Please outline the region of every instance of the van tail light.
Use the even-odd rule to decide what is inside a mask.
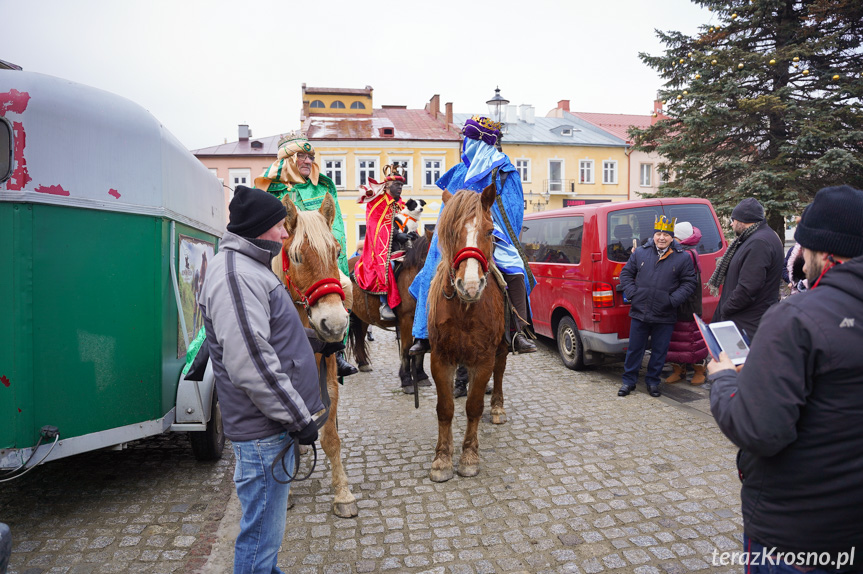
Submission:
[[[593,285],[592,297],[593,301],[593,306],[598,308],[609,307],[613,307],[613,287],[610,283],[594,282]]]

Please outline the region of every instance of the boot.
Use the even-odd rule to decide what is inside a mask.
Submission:
[[[359,370],[345,359],[344,352],[340,352],[336,354],[337,372],[337,376],[342,377],[352,375],[357,373]]]
[[[396,321],[396,316],[394,312],[387,303],[383,303],[380,305],[379,312],[382,321]]]
[[[513,339],[513,349],[517,354],[534,353],[537,349],[536,345],[522,333],[517,333]]]
[[[417,338],[414,343],[409,350],[409,354],[413,356],[417,355],[421,355],[430,351],[430,345],[428,339],[421,338]]]
[[[466,367],[460,365],[457,370],[454,385],[453,398],[458,398],[467,395],[466,387],[468,382],[468,375]]]
[[[693,377],[690,382],[691,385],[696,386],[703,384],[706,380],[705,371],[706,367],[703,365],[693,365],[694,373]]]
[[[673,372],[670,376],[666,378],[665,383],[670,384],[678,382],[685,379],[686,373],[686,365],[682,364],[672,364]]]

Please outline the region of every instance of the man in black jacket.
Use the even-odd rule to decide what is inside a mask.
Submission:
[[[744,524],[744,552],[757,553],[760,563],[773,547],[776,553],[827,552],[834,562],[829,568],[803,571],[815,573],[837,571],[836,565],[850,567],[851,551],[858,571],[863,567],[863,474],[863,315],[863,191],[845,186],[821,189],[802,215],[794,239],[803,247],[809,290],[768,309],[744,366],[739,374],[724,353],[708,367],[712,379],[711,410],[722,432],[741,449],[737,466],[744,485],[741,492]],[[797,566],[824,566],[817,563],[797,561],[798,555],[789,555]],[[768,572],[752,565],[752,573]]]
[[[763,206],[754,198],[746,198],[735,207],[731,215],[731,226],[737,237],[719,262],[708,283],[713,296],[717,295],[721,286],[721,295],[712,321],[734,321],[740,330],[745,330],[750,339],[754,337],[762,316],[768,308],[779,300],[780,285],[784,263],[783,243],[778,236],[766,223]]]
[[[660,396],[660,377],[677,317],[677,310],[698,287],[695,270],[691,258],[674,239],[674,220],[668,221],[665,216],[656,217],[654,239],[634,250],[620,274],[620,282],[626,299],[631,302],[631,326],[622,385],[617,396],[626,396],[634,390],[648,340],[651,339],[651,354],[645,378],[649,394],[655,397]]]

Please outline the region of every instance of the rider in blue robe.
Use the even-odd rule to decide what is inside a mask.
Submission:
[[[519,252],[518,234],[522,228],[524,208],[523,192],[519,174],[508,158],[499,148],[500,124],[487,119],[476,116],[466,122],[463,129],[462,162],[447,171],[435,184],[454,194],[459,190],[468,189],[480,193],[491,184],[494,175],[500,205],[496,200],[492,207],[494,246],[493,255],[494,263],[503,274],[507,284],[507,290],[515,311],[514,322],[516,333],[513,338],[513,350],[519,353],[535,352],[536,347],[524,333],[524,328],[530,323],[529,294],[535,282]],[[435,231],[425,264],[408,289],[417,301],[413,330],[415,341],[410,353],[418,354],[429,350],[428,337],[428,292],[441,256]],[[506,217],[501,213],[501,203]]]

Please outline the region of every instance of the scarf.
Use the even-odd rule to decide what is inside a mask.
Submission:
[[[749,227],[739,236],[733,242],[717,265],[715,271],[707,282],[707,286],[713,296],[719,295],[719,288],[724,284],[730,263],[736,252],[745,240],[764,224],[766,220],[762,220]]]
[[[507,162],[507,158],[503,153],[498,151],[492,146],[487,144],[480,140],[465,138],[463,144],[462,160],[467,168],[467,172],[464,179],[465,186],[481,180],[496,167],[500,167]]]

